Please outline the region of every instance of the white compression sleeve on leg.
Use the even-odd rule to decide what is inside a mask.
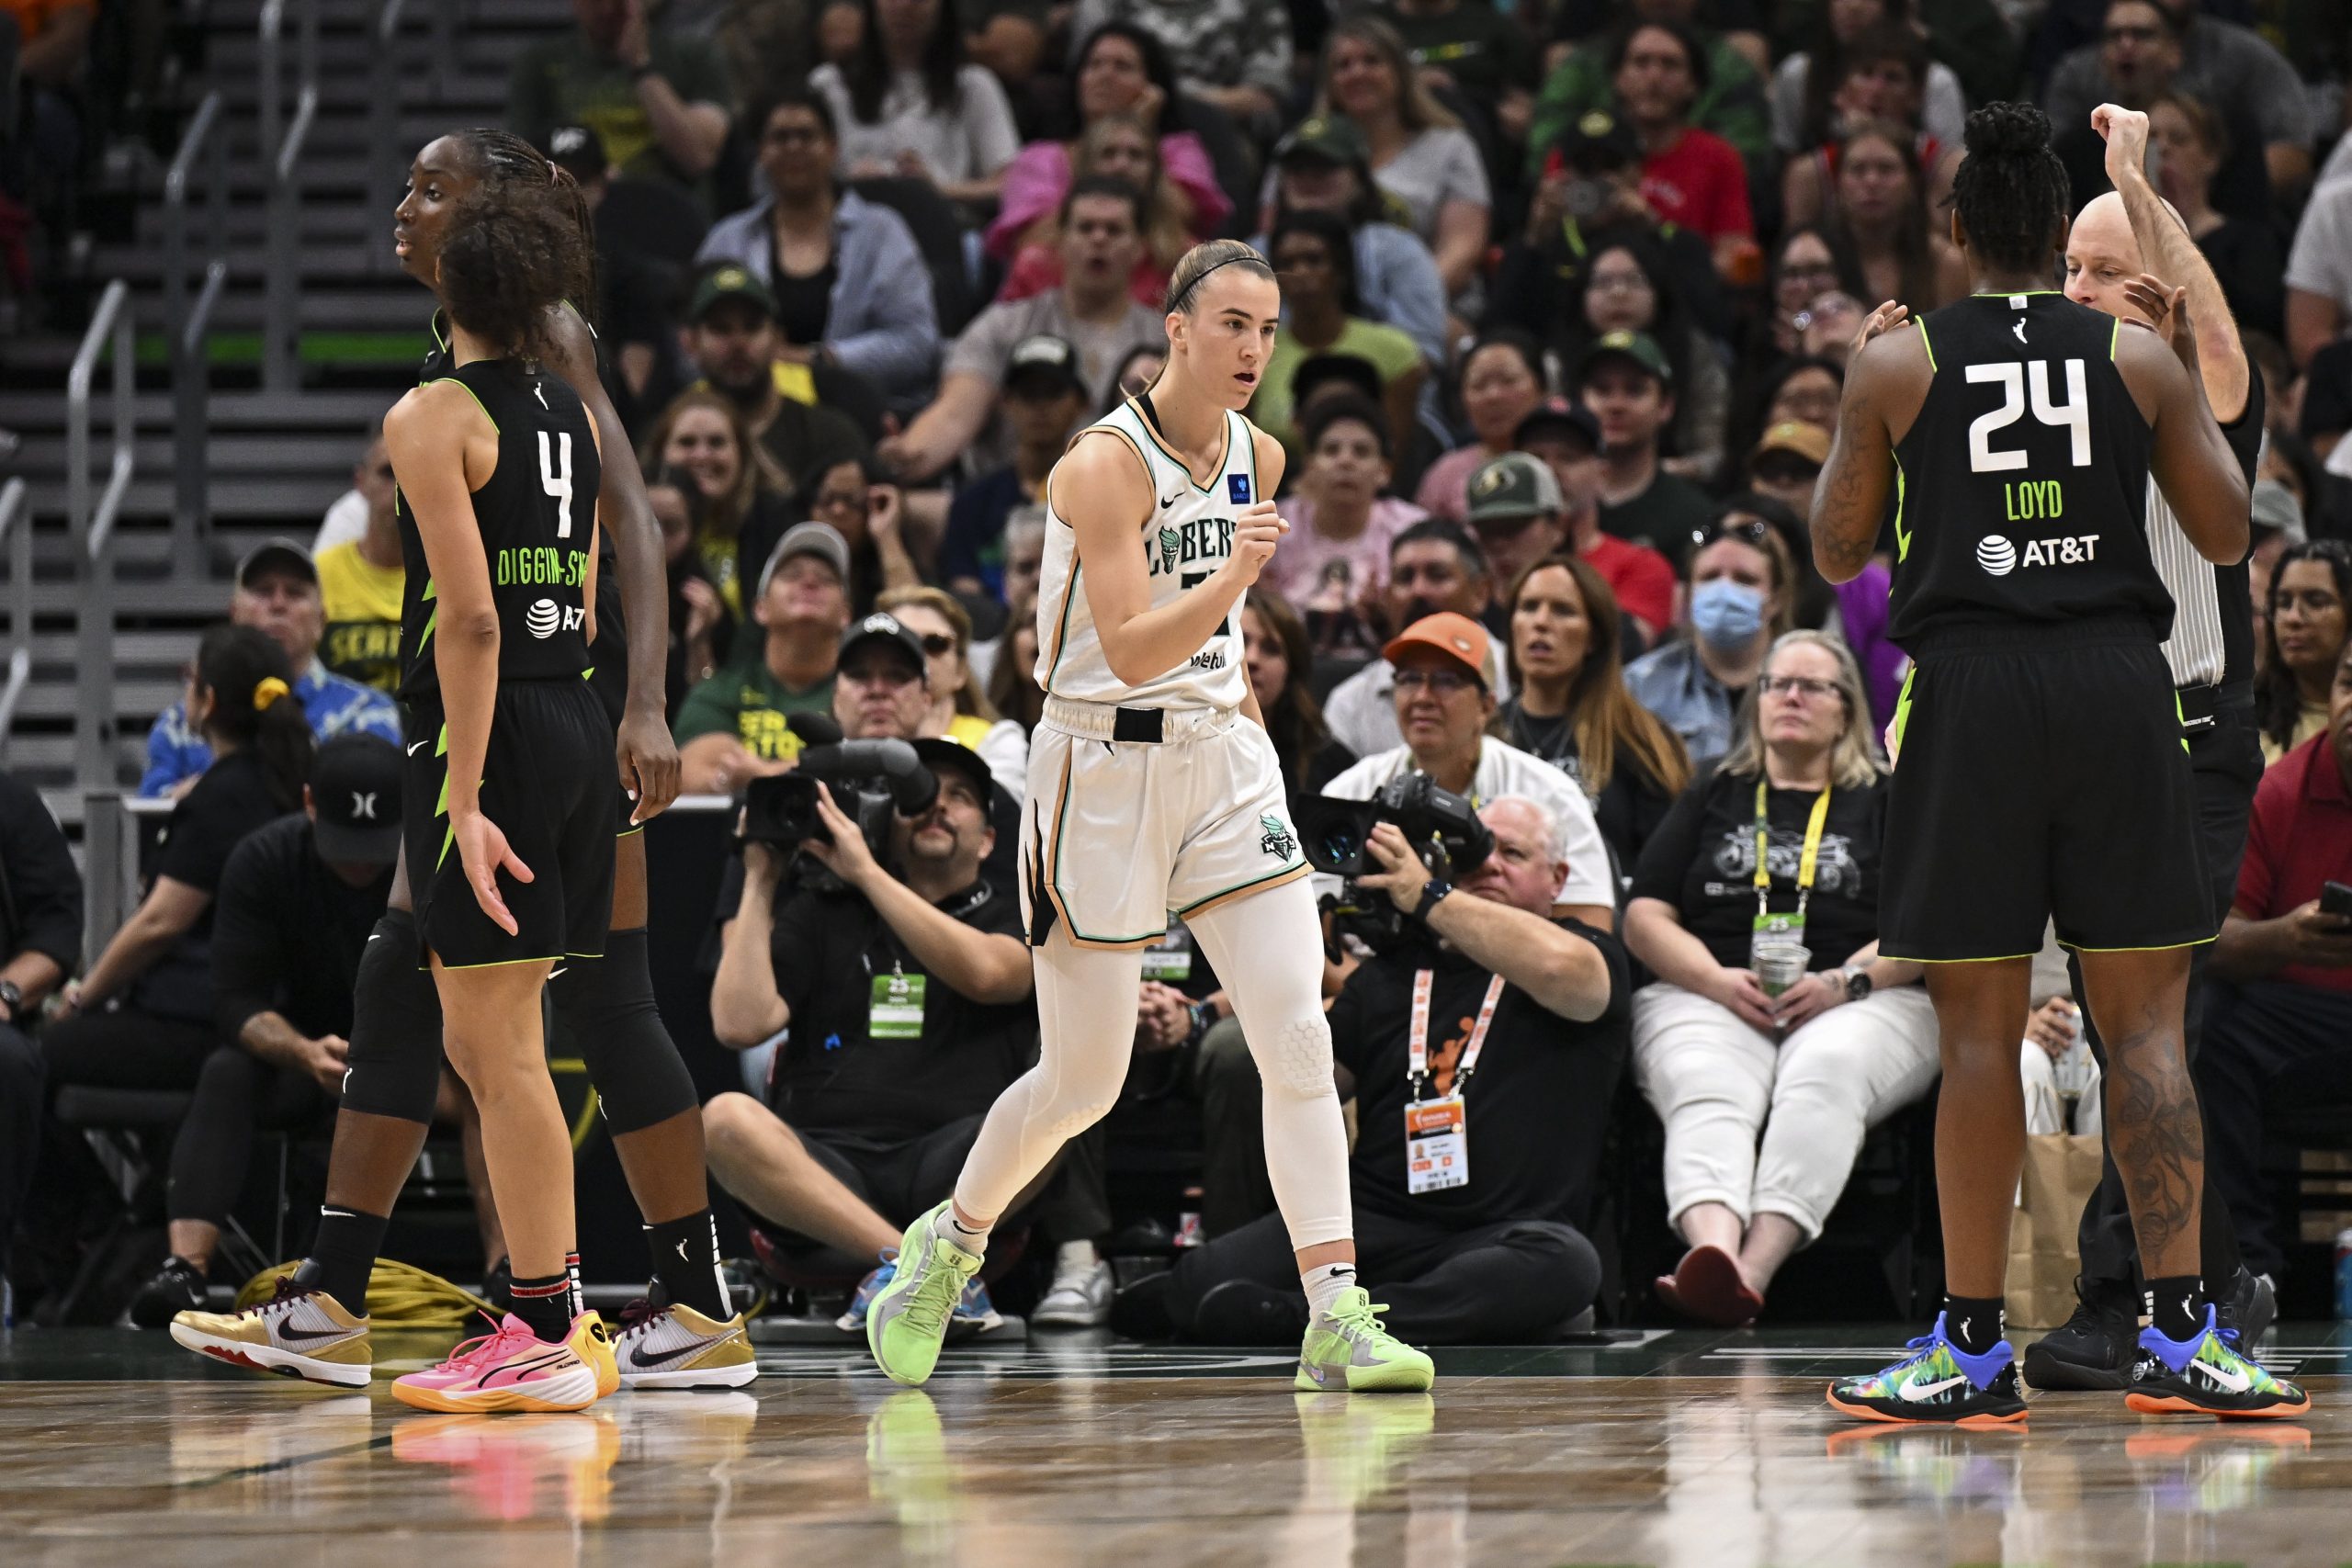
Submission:
[[[1114,1104],[1127,1075],[1133,1048],[1142,963],[1140,951],[1084,949],[1073,945],[1057,930],[1044,947],[1033,951],[1041,1034],[1039,1061],[1003,1092],[989,1111],[956,1185],[956,1206],[971,1218],[995,1222],[1047,1165],[1065,1142],[1095,1122]]]
[[[1319,997],[1324,952],[1312,887],[1304,878],[1190,917],[1187,920],[1231,1000],[1263,1083],[1263,1134],[1271,1182],[1295,1250],[1352,1237],[1344,1124],[1335,1087],[1330,1034]]]

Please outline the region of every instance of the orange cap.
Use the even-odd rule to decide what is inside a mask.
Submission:
[[[1463,664],[1484,685],[1487,681],[1487,664],[1490,648],[1488,634],[1480,623],[1454,612],[1442,612],[1426,616],[1408,626],[1384,647],[1383,656],[1394,663],[1404,650],[1418,644],[1434,648]]]

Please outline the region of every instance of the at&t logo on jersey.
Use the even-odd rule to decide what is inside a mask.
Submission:
[[[583,607],[558,605],[552,599],[542,598],[535,603],[526,614],[526,627],[534,637],[544,640],[560,630],[580,630],[584,625],[585,612]]]
[[[2101,536],[2092,535],[2027,541],[2021,553],[2009,538],[1996,535],[1985,536],[1974,551],[1980,567],[1994,577],[2003,577],[2018,569],[2041,566],[2082,564],[2095,561],[2096,546]]]

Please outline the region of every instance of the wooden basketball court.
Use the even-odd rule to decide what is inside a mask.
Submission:
[[[2314,1415],[2298,1425],[2137,1418],[2113,1395],[2041,1395],[2023,1432],[1856,1427],[1836,1420],[1818,1397],[1826,1379],[1883,1363],[1899,1332],[1631,1333],[1606,1346],[1442,1351],[1435,1396],[1294,1395],[1287,1353],[1114,1346],[1098,1336],[1045,1337],[997,1349],[951,1349],[926,1391],[896,1390],[856,1354],[763,1347],[763,1378],[741,1393],[620,1394],[572,1416],[426,1416],[393,1403],[383,1381],[445,1350],[440,1338],[379,1339],[378,1382],[366,1395],[253,1378],[197,1362],[158,1335],[112,1330],[21,1331],[0,1339],[0,1562],[11,1568],[684,1568],[743,1564],[860,1568],[899,1562],[1008,1568],[1288,1565],[1645,1564],[1724,1568],[1812,1564],[2342,1564],[2352,1559],[2352,1328],[2285,1325],[2264,1348],[2266,1362],[2310,1383]]]

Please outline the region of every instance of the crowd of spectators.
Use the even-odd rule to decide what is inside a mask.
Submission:
[[[1363,797],[1414,772],[1474,802],[1497,848],[1430,911],[1442,1046],[1407,1051],[1412,964],[1334,942],[1326,989],[1359,1135],[1353,1176],[1370,1284],[1409,1336],[1492,1337],[1550,1331],[1593,1299],[1595,1177],[1621,1073],[1662,1124],[1664,1206],[1689,1253],[1657,1291],[1687,1315],[1738,1323],[1829,1220],[1868,1129],[1931,1091],[1936,1032],[1916,970],[1874,955],[1884,749],[1905,660],[1884,637],[1889,559],[1835,590],[1814,570],[1806,521],[1857,326],[1881,299],[1931,310],[1969,287],[1942,214],[1971,106],[2025,96],[2049,108],[2081,203],[2107,188],[2096,104],[2149,111],[2154,179],[2216,270],[2268,393],[2254,554],[2267,782],[2239,905],[2212,967],[2233,996],[2200,1063],[2242,1224],[2266,1227],[2256,1170],[2266,1096],[2341,1029],[2352,923],[2318,909],[2322,874],[2276,844],[2335,840],[2352,768],[2346,653],[2352,586],[2352,140],[2342,140],[2345,9],[2211,0],[1834,0],[1765,8],[1744,0],[1398,0],[1347,11],[1267,0],[1084,0],[1073,9],[876,0],[766,9],[576,0],[577,25],[517,59],[510,112],[594,200],[608,369],[662,525],[671,581],[670,709],[690,792],[726,795],[795,766],[817,732],[916,742],[942,791],[876,857],[837,847],[815,889],[752,852],[722,893],[712,1013],[724,1043],[775,1052],[761,1082],[710,1107],[713,1170],[786,1257],[870,1253],[944,1191],[978,1112],[1035,1046],[1025,961],[1004,936],[1036,680],[1038,568],[1063,498],[1046,480],[1070,435],[1157,373],[1169,267],[1204,237],[1250,237],[1282,276],[1285,314],[1250,414],[1290,450],[1285,544],[1240,612],[1250,675],[1294,795]],[[1179,1332],[1240,1337],[1290,1313],[1256,1126],[1255,1069],[1214,975],[1178,922],[1146,965],[1135,1096],[1193,1103],[1205,1232],[1155,1308]],[[335,1036],[332,1012],[241,1014],[250,979],[170,1010],[166,979],[221,886],[221,842],[197,860],[178,825],[153,891],[40,1042],[52,1093],[101,1055],[75,1045],[108,996],[181,1083],[276,1116]],[[240,563],[230,615],[321,741],[392,730],[388,684],[400,571],[379,442],[311,551],[276,542]],[[188,700],[157,723],[145,784],[233,838],[298,803],[239,728],[253,702],[198,661]],[[1100,1322],[1107,1305],[1100,1139],[1078,1142],[1022,1216],[1056,1251],[1046,1322]],[[1428,1091],[1486,1111],[1467,1190],[1406,1176],[1402,1117]],[[74,967],[39,919],[8,910],[26,968],[11,1014]],[[1766,987],[1754,943],[1764,922],[1800,931],[1807,967]],[[1378,839],[1370,892],[1419,907],[1419,863]],[[1562,1310],[1535,1323],[1481,1316],[1477,1300],[1540,1292]],[[172,1249],[200,1278],[206,1215],[191,1199]],[[2053,1055],[2071,1028],[2063,998],[2035,1018]]]

